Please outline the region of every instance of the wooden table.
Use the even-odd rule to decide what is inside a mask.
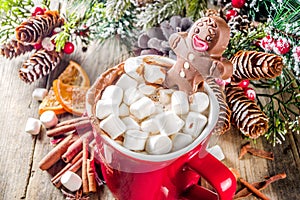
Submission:
[[[114,62],[118,62],[121,58],[122,53],[112,45],[106,45],[101,48],[95,46],[89,48],[86,53],[82,53],[78,50],[70,56],[64,58],[64,63],[49,76],[41,79],[30,85],[24,83],[18,77],[18,70],[23,62],[29,55],[24,55],[16,59],[8,60],[0,57],[0,86],[1,96],[0,103],[1,107],[0,126],[0,200],[22,199],[35,200],[47,200],[64,199],[64,197],[59,189],[55,188],[50,181],[51,175],[55,169],[52,168],[48,171],[41,171],[38,166],[38,162],[53,148],[49,143],[50,139],[44,134],[37,136],[32,136],[24,132],[26,122],[29,117],[33,117],[38,118],[38,110],[39,102],[32,99],[31,95],[34,88],[41,87],[48,87],[66,65],[69,59],[73,59],[78,62],[85,68],[89,75],[92,82],[109,66]],[[262,137],[255,142],[251,141],[251,146],[261,149],[274,152],[275,160],[271,161],[253,156],[247,155],[241,160],[238,159],[238,155],[241,145],[247,142],[236,129],[232,129],[231,131],[220,137],[217,142],[221,147],[226,157],[223,161],[228,167],[232,167],[238,169],[244,179],[250,182],[263,181],[265,176],[271,176],[276,174],[286,172],[287,178],[274,183],[262,192],[272,199],[285,200],[300,199],[300,175],[299,146],[300,135],[288,133],[286,140],[282,145],[278,145],[274,147],[270,144]],[[114,199],[105,185],[99,189],[97,194],[91,196],[91,199]],[[246,199],[256,199],[252,196]],[[62,167],[61,163],[55,166]],[[113,55],[109,53],[113,51]]]

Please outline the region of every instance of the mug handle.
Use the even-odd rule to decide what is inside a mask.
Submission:
[[[183,195],[186,199],[198,199],[215,200],[219,199],[220,200],[232,200],[234,196],[236,188],[236,180],[234,176],[230,170],[222,163],[209,153],[205,151],[205,153],[201,155],[197,154],[190,159],[187,163],[188,167],[197,173],[202,177],[215,189],[216,193],[198,185],[193,184],[187,188]]]

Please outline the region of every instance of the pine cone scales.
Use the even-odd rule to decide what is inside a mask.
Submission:
[[[231,60],[232,63],[234,68],[235,69],[233,73],[232,80],[234,82],[239,82],[244,79],[255,80],[257,80],[263,78],[273,78],[281,74],[283,67],[282,57],[278,56],[278,55],[261,52],[251,51],[240,51],[235,54]]]
[[[33,50],[33,46],[31,45],[25,45],[16,40],[11,40],[11,41],[7,43],[2,45],[0,48],[0,54],[10,59],[14,57],[18,56],[25,53],[26,52]]]
[[[231,120],[237,127],[245,136],[249,136],[250,138],[255,139],[262,135],[267,131],[268,127],[268,119],[264,113],[259,109],[255,102],[247,98],[244,93],[243,89],[237,86],[227,86],[225,92],[226,90],[227,101],[228,105],[232,112]]]
[[[231,112],[226,102],[226,98],[225,95],[218,84],[216,84],[215,80],[216,79],[212,77],[208,77],[206,80],[207,83],[213,91],[217,98],[220,108],[219,117],[216,127],[214,128],[214,132],[221,134],[225,133],[230,128],[230,124]]]
[[[40,78],[47,75],[59,64],[61,60],[61,56],[58,52],[54,51],[47,51],[43,49],[41,49],[31,56],[28,60],[24,62],[23,66],[20,68],[19,73],[19,77],[24,81],[27,83],[31,83]]]
[[[41,41],[43,37],[44,37],[50,34],[54,28],[62,25],[64,20],[60,17],[58,12],[56,11],[47,11],[42,15],[38,15],[30,17],[27,21],[22,22],[16,29],[16,37],[20,42],[33,44]]]

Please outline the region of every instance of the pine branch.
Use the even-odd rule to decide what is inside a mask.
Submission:
[[[207,8],[207,1],[205,0],[187,0],[187,13],[186,15],[191,18],[191,19],[195,21],[203,16],[204,16],[203,11],[205,11]]]
[[[20,1],[22,0],[0,0],[0,11],[1,15],[0,20],[0,42],[1,44],[14,37],[14,31],[15,29],[23,20],[31,15],[30,9],[34,6],[34,3],[30,0]]]
[[[253,30],[249,29],[247,33],[248,34],[245,34],[241,32],[237,32],[230,40],[227,48],[224,54],[224,56],[225,56],[229,59],[236,53],[240,50],[259,50],[259,47],[254,43],[258,40],[264,37],[266,34],[264,30],[266,25],[264,24],[259,24],[257,28]]]
[[[163,0],[155,2],[154,4],[149,4],[142,8],[140,13],[138,17],[140,20],[137,24],[138,27],[143,27],[144,29],[152,27],[157,25],[175,15],[185,16],[186,8],[185,1],[183,0],[174,1],[172,0]]]
[[[269,88],[273,88],[276,90],[271,94],[263,94],[257,93],[258,104],[269,118],[269,129],[265,135],[265,136],[274,146],[278,143],[283,143],[281,142],[285,140],[285,136],[288,131],[296,132],[299,133],[300,129],[299,119],[300,113],[299,107],[300,105],[300,94],[299,96],[300,85],[290,71],[291,70],[284,68],[282,77],[277,77],[276,80],[269,80],[266,82],[264,82],[264,87],[261,87],[261,84],[257,84],[253,83],[257,88],[265,88],[267,85]],[[265,105],[260,101],[263,97],[266,101]]]

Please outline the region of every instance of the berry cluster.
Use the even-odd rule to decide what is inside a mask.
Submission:
[[[252,88],[248,87],[250,83],[251,82],[247,79],[244,79],[246,80],[242,80],[239,84],[239,87],[243,88],[244,92],[248,99],[249,98],[251,100],[255,100],[256,96],[255,90]]]
[[[266,36],[260,40],[259,45],[266,51],[273,51],[278,54],[282,55],[287,54],[290,50],[291,47],[289,41],[285,38],[281,37],[277,39],[274,39],[272,36],[268,35]]]

